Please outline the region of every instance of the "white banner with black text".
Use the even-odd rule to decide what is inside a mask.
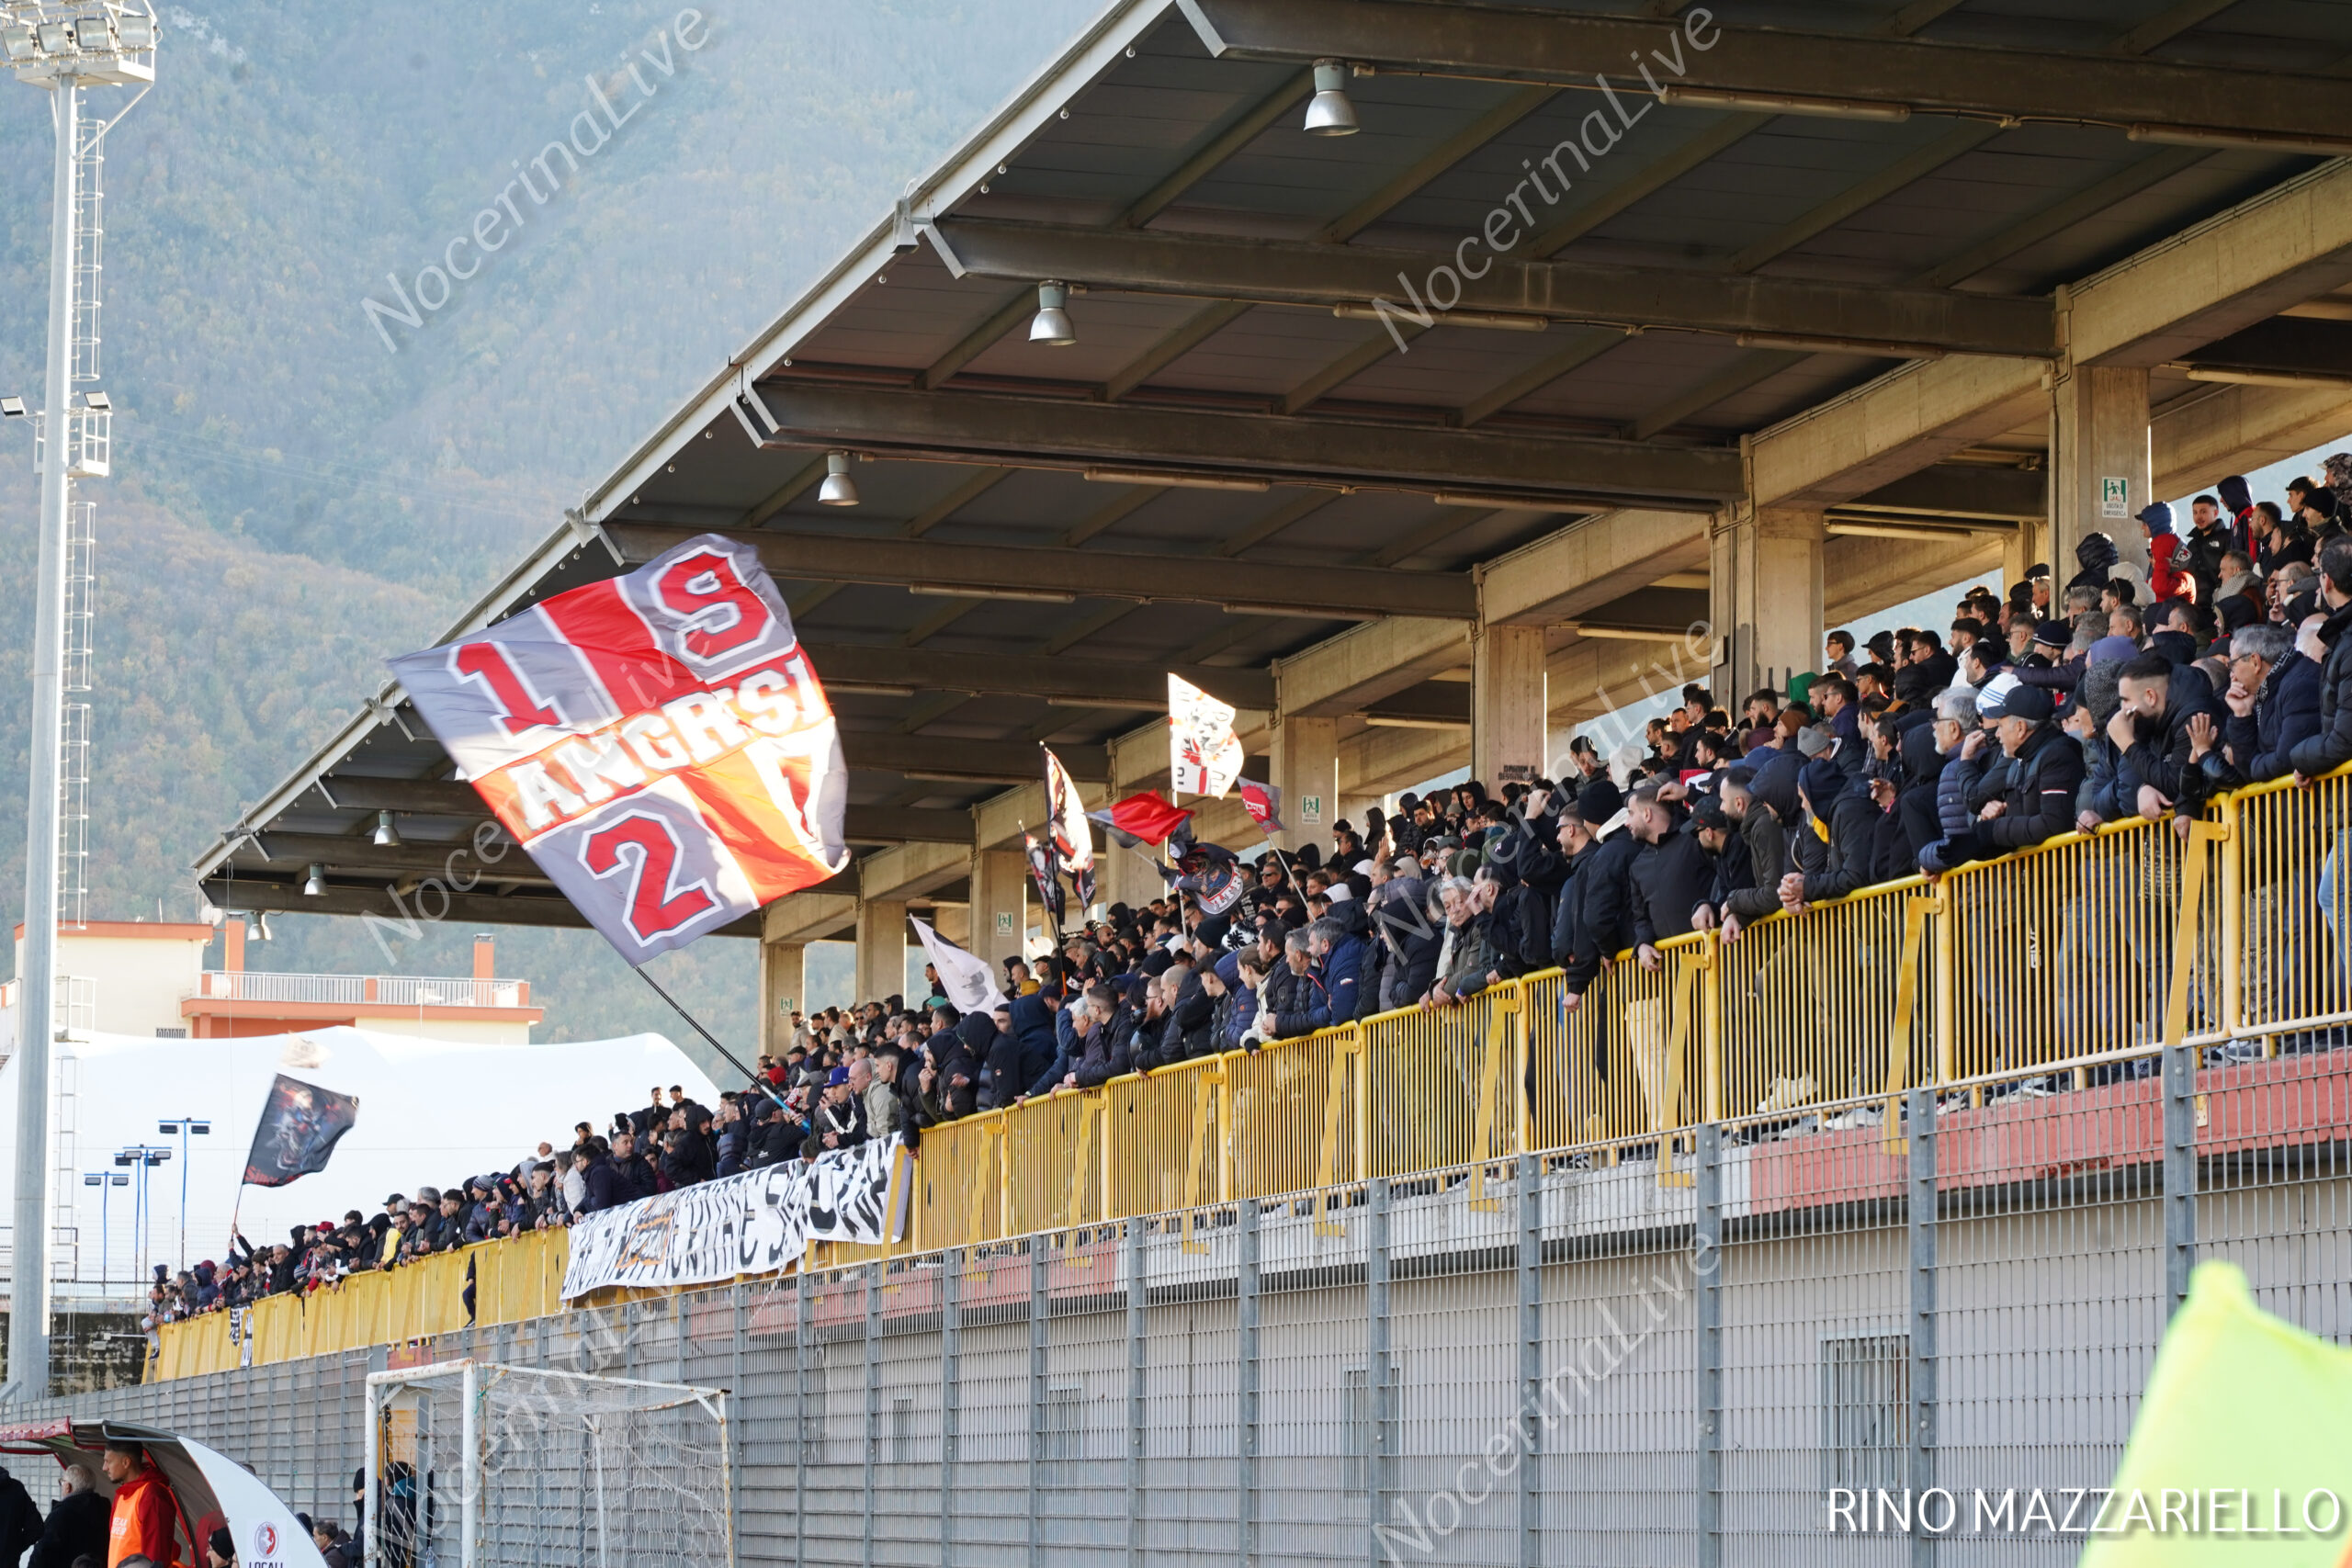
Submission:
[[[902,1237],[907,1182],[892,1187],[902,1143],[896,1135],[823,1154],[814,1163],[796,1159],[664,1193],[582,1217],[571,1229],[562,1294],[567,1301],[605,1287],[659,1288],[701,1284],[783,1269],[797,1261],[812,1243],[878,1244]]]

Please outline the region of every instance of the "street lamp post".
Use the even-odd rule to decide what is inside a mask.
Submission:
[[[85,1186],[101,1188],[101,1283],[102,1294],[110,1283],[110,1198],[112,1188],[129,1186],[130,1179],[125,1175],[110,1172],[85,1172],[83,1177]]]
[[[153,81],[158,28],[152,0],[0,0],[0,57],[21,80],[50,93],[55,141],[50,294],[41,448],[32,675],[28,695],[30,747],[17,1047],[17,1119],[14,1193],[6,1397],[39,1400],[49,1393],[51,1286],[46,1255],[52,1194],[49,1104],[62,854],[67,589],[72,480],[106,473],[111,406],[103,394],[74,407],[74,389],[97,378],[97,263],[94,179],[104,134],[122,118],[83,119],[84,88],[108,84],[144,90]]]
[[[178,1267],[184,1270],[187,1267],[186,1228],[189,1175],[187,1137],[191,1134],[207,1136],[211,1131],[209,1120],[180,1117],[159,1121],[159,1133],[164,1135],[177,1134],[180,1138],[180,1157],[182,1168],[182,1188],[179,1220]]]
[[[134,1252],[137,1258],[137,1278],[143,1282],[148,1277],[147,1249],[150,1237],[149,1172],[156,1166],[170,1160],[174,1152],[170,1147],[138,1145],[119,1149],[113,1157],[115,1166],[133,1168],[137,1178],[134,1208]]]

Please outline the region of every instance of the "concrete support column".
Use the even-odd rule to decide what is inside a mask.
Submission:
[[[908,941],[904,901],[863,898],[858,905],[856,922],[856,1002],[881,1000],[893,994],[903,994],[906,985],[906,958]]]
[[[1283,818],[1291,830],[1276,840],[1284,850],[1295,850],[1309,842],[1329,843],[1331,828],[1339,818],[1336,719],[1275,715],[1271,730],[1272,784],[1283,792]]]
[[[805,943],[763,943],[761,950],[760,984],[760,1048],[763,1053],[780,1056],[790,1042],[788,1010],[807,1011]]]
[[[2145,566],[2148,555],[2135,514],[2155,499],[2152,491],[2148,370],[2079,367],[2063,370],[2053,388],[2051,502],[2052,523],[2050,561],[2054,580],[2062,584],[2077,570],[2075,551],[2079,540],[2091,532],[2106,532],[2115,540],[2120,558]]]
[[[1823,656],[1825,601],[1823,564],[1826,536],[1823,515],[1815,512],[1741,506],[1718,514],[1711,534],[1710,581],[1711,616],[1719,651],[1712,683],[1719,705],[1735,712],[1748,693],[1766,686],[1784,692],[1791,675],[1819,669]]]
[[[1540,626],[1493,625],[1472,629],[1472,776],[1496,795],[1511,776],[1535,777],[1542,773],[1545,761],[1548,705],[1544,629]],[[1523,775],[1505,772],[1513,769],[1526,769]]]
[[[1003,958],[1023,951],[1028,922],[1026,897],[1029,875],[1024,855],[1019,852],[985,850],[973,853],[970,879],[971,950],[1000,970]]]
[[[2052,565],[2047,553],[2049,525],[2044,522],[2020,524],[2014,532],[2006,537],[2003,544],[2002,585],[2004,591],[2025,579],[2029,569],[2036,563]],[[2072,575],[2070,571],[2058,577],[2060,581]]]

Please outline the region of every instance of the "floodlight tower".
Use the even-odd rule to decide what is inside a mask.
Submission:
[[[99,174],[104,137],[152,85],[159,24],[150,0],[0,0],[0,55],[21,80],[50,93],[55,143],[51,288],[44,404],[35,440],[40,480],[23,949],[16,1058],[18,1095],[6,1396],[18,1400],[46,1397],[49,1382],[50,1068],[62,873],[71,875],[74,919],[80,919],[82,783],[86,781],[86,704],[69,731],[66,690],[87,682],[87,510],[73,502],[73,480],[108,473],[111,402],[98,389]],[[95,86],[132,87],[134,96],[109,118],[84,118],[84,92]],[[68,599],[78,557],[83,592],[78,606]]]

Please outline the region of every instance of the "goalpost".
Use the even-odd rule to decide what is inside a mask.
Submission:
[[[732,1568],[734,1550],[729,1424],[724,1390],[465,1360],[371,1373],[367,1380],[364,1516],[367,1560],[372,1568],[625,1568],[651,1561],[694,1568]]]

